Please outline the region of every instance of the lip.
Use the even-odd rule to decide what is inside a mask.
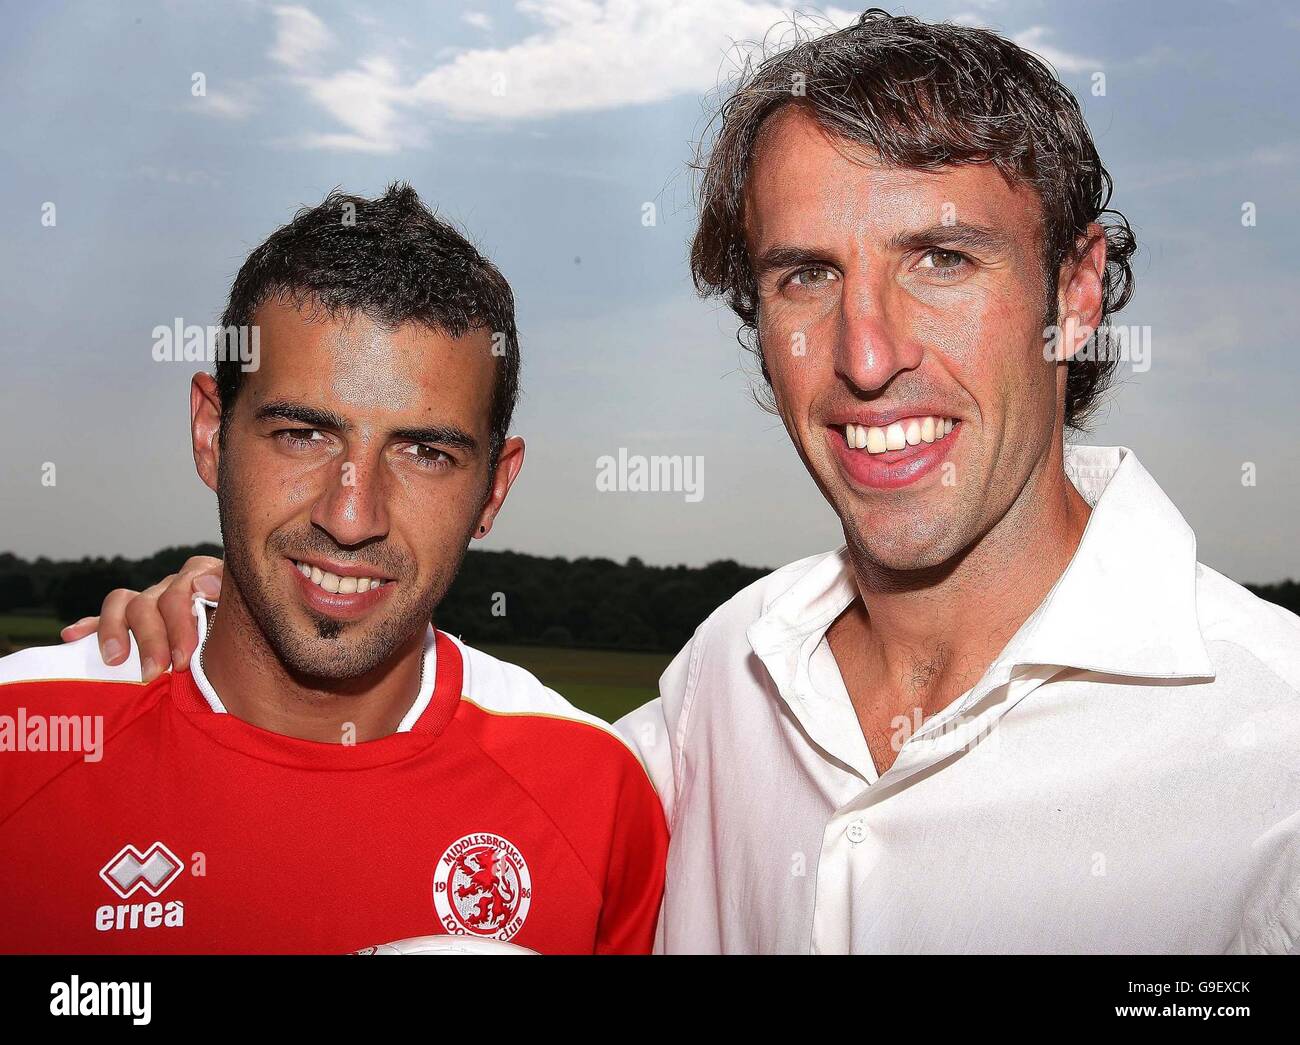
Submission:
[[[356,620],[362,618],[387,598],[394,584],[386,583],[365,592],[346,594],[328,592],[303,576],[292,559],[285,558],[284,562],[296,580],[308,608],[320,615],[339,620]],[[354,568],[344,574],[334,567],[328,567],[315,560],[297,560],[343,576],[377,576]]]
[[[900,489],[916,482],[937,469],[950,455],[964,428],[964,424],[958,420],[949,434],[942,439],[928,444],[924,442],[875,455],[848,447],[841,427],[827,426],[827,441],[832,445],[843,470],[855,485],[878,490]],[[919,416],[913,412],[895,415],[895,420],[901,417]],[[861,424],[865,422],[851,420],[847,423]],[[870,422],[874,426],[884,427],[876,422]]]
[[[301,562],[338,576],[369,577],[391,582],[394,578],[377,571],[376,568],[363,564],[337,564],[328,560],[305,557],[294,561]]]
[[[956,418],[941,407],[924,404],[897,407],[887,410],[873,410],[861,408],[826,416],[826,425],[842,429],[847,424],[885,428],[890,424],[908,419],[930,416],[944,418]]]

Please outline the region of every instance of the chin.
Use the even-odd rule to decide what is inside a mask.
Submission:
[[[315,622],[289,625],[282,622],[269,636],[276,656],[292,673],[322,679],[341,680],[359,677],[377,668],[392,655],[398,643],[387,642],[372,629],[366,629],[367,633],[332,620],[323,619]]]
[[[849,536],[849,545],[856,555],[878,568],[901,573],[933,570],[944,565],[955,557],[959,549],[948,533],[932,521],[924,525],[915,517],[908,515],[903,518],[895,516],[883,525],[873,525],[868,521],[859,521],[855,527],[846,526]]]

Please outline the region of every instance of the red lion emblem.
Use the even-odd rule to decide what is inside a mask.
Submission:
[[[496,849],[486,846],[465,852],[453,865],[452,882],[465,880],[466,884],[454,886],[457,904],[468,926],[478,931],[493,931],[505,924],[517,908],[519,895],[517,875]],[[466,908],[472,908],[472,913],[466,913]]]
[[[508,940],[520,930],[531,906],[532,884],[527,864],[516,846],[501,836],[485,832],[463,836],[448,848],[436,865],[433,887],[434,903],[445,931]]]

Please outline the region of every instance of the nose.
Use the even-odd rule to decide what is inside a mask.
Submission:
[[[923,354],[922,344],[909,333],[904,306],[891,291],[892,283],[885,275],[862,274],[846,281],[835,353],[836,372],[859,391],[871,393],[882,388],[899,373],[919,367]]]
[[[349,460],[343,462],[335,475],[328,479],[313,507],[311,518],[312,523],[326,532],[341,546],[352,546],[388,536],[389,528],[387,505],[386,480],[379,461]]]

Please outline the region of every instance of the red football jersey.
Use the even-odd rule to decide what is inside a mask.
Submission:
[[[23,651],[0,663],[0,951],[57,953],[350,952],[402,939],[444,933],[504,940],[542,953],[649,952],[663,887],[667,834],[660,803],[637,757],[610,726],[577,710],[525,672],[430,629],[423,691],[397,733],[354,745],[317,743],[273,734],[228,714],[199,669],[166,674],[148,685],[126,680],[137,656],[118,670],[101,666],[93,637],[71,645]],[[97,722],[103,748],[94,753]]]

